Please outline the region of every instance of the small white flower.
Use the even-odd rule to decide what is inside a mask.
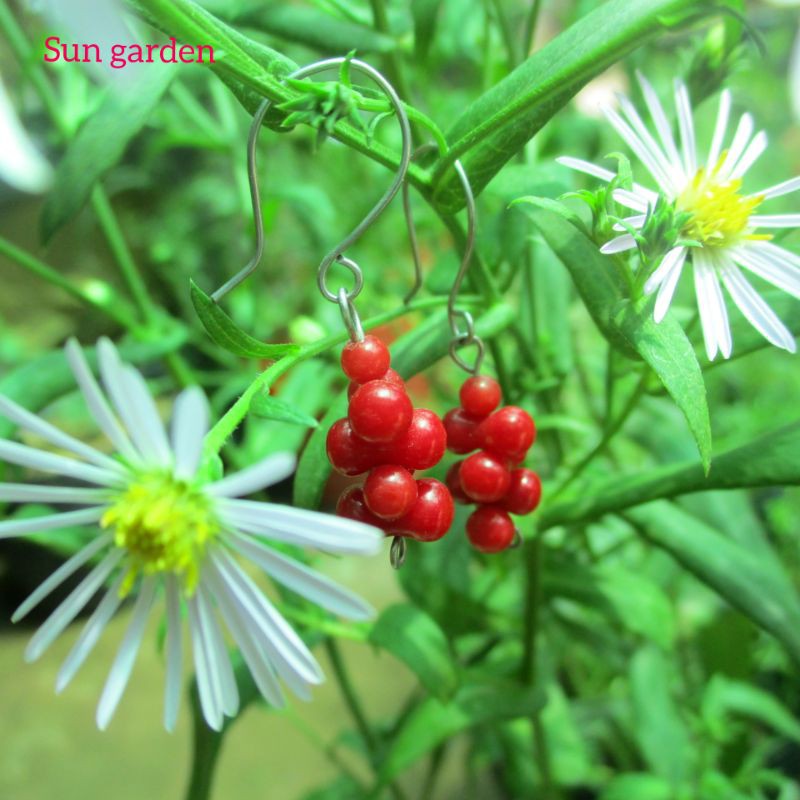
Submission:
[[[140,372],[122,362],[111,341],[100,340],[97,350],[103,393],[76,341],[66,346],[66,356],[92,417],[117,450],[117,459],[103,454],[0,395],[0,414],[73,456],[69,457],[0,439],[0,460],[92,484],[88,487],[0,483],[0,501],[64,504],[81,508],[47,516],[0,521],[0,538],[99,522],[98,536],[63,564],[26,599],[11,618],[18,621],[82,566],[93,563],[87,575],[33,635],[26,651],[26,661],[37,660],[94,596],[108,585],[57,675],[56,691],[63,690],[85,660],[126,595],[137,588],[132,617],[105,684],[97,710],[97,725],[107,727],[128,682],[149,616],[158,595],[163,594],[167,609],[165,724],[170,731],[176,723],[182,682],[182,615],[186,612],[201,706],[207,723],[216,730],[237,711],[239,699],[220,619],[231,635],[263,696],[274,706],[284,705],[279,679],[300,698],[310,699],[310,687],[324,678],[311,652],[239,564],[242,556],[290,589],[331,612],[353,619],[368,619],[373,610],[357,596],[299,562],[267,546],[264,540],[314,547],[329,553],[373,554],[380,547],[383,536],[376,528],[346,519],[283,505],[235,499],[275,483],[293,473],[296,459],[290,454],[275,454],[242,471],[209,483],[198,474],[209,413],[204,393],[195,387],[184,390],[176,399],[169,437]]]
[[[713,360],[719,351],[727,359],[732,353],[732,339],[722,285],[745,317],[770,343],[794,353],[796,349],[795,338],[746,279],[741,267],[800,299],[800,257],[770,242],[771,237],[756,230],[800,227],[800,214],[753,214],[761,202],[800,190],[800,176],[752,194],[740,193],[743,176],[768,146],[765,132],[754,133],[754,120],[748,112],[742,115],[728,149],[724,149],[732,100],[728,89],[722,93],[712,141],[704,162],[698,154],[689,96],[685,85],[676,81],[675,97],[681,146],[679,151],[663,108],[651,84],[638,76],[658,142],[627,97],[619,96],[621,113],[606,107],[606,117],[646,167],[662,195],[679,209],[692,215],[682,235],[699,243],[699,247],[677,246],[668,252],[647,280],[644,290],[647,295],[658,291],[653,319],[659,323],[667,313],[686,260],[692,262],[696,295],[708,359]],[[615,190],[614,199],[637,213],[625,220],[635,229],[643,227],[648,210],[654,207],[659,194],[635,183],[632,190]],[[558,162],[610,182],[616,176],[610,171],[577,158],[561,157]],[[604,253],[616,253],[636,248],[634,237],[626,233],[611,240],[600,249]]]

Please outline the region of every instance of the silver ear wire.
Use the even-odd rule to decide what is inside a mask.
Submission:
[[[378,218],[390,203],[404,182],[410,161],[411,149],[411,131],[407,115],[395,90],[383,75],[367,63],[356,59],[349,59],[350,68],[366,75],[374,81],[387,96],[400,125],[402,139],[400,160],[397,172],[392,183],[377,203],[355,229],[332,249],[323,259],[318,268],[317,279],[319,290],[327,300],[339,304],[352,335],[361,328],[352,302],[363,288],[363,274],[357,263],[343,254]],[[259,107],[253,119],[248,137],[247,154],[248,174],[256,232],[256,251],[246,266],[213,293],[210,297],[216,302],[247,278],[256,268],[262,259],[264,248],[264,230],[258,181],[256,147],[259,133],[266,113],[273,104],[273,100],[265,99]],[[343,306],[342,290],[332,291],[327,286],[328,271],[335,262],[347,267],[354,274],[355,282],[353,288],[345,292],[345,302]],[[319,73],[348,61],[347,57],[337,57],[319,61],[303,67],[288,75],[286,79],[300,79]]]
[[[475,331],[474,321],[469,311],[457,309],[456,305],[459,292],[473,256],[476,232],[476,204],[470,181],[460,160],[456,160],[453,164],[461,183],[464,192],[467,217],[467,229],[464,250],[459,268],[448,298],[447,312],[452,338],[449,350],[450,357],[459,367],[472,374],[477,374],[481,367],[485,351],[484,344]],[[414,285],[403,301],[408,304],[418,292],[423,282],[418,243],[410,200],[408,181],[403,182],[403,204],[414,265]],[[476,358],[472,366],[466,363],[458,352],[462,347],[473,345],[477,348]],[[435,145],[427,144],[417,149],[411,157],[412,160],[424,152],[435,149]],[[466,330],[462,331],[459,325],[459,320],[465,324]]]

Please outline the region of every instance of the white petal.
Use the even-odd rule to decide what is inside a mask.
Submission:
[[[673,162],[666,156],[647,128],[633,105],[628,98],[621,94],[617,96],[622,110],[632,127],[663,172],[673,183],[673,189],[686,180],[683,166],[678,159]]]
[[[239,696],[228,652],[225,646],[224,640],[206,593],[206,588],[201,584],[197,587],[196,594],[198,603],[199,621],[203,627],[209,660],[217,686],[224,714],[231,717],[235,716],[239,707]]]
[[[741,246],[730,251],[732,258],[739,264],[770,283],[788,293],[800,299],[800,257],[768,242],[759,241],[745,246]]]
[[[93,504],[102,503],[109,500],[111,494],[108,490],[67,486],[63,487],[18,483],[0,483],[0,502],[66,504]]]
[[[693,176],[697,170],[697,157],[695,136],[691,105],[687,88],[682,82],[676,80],[675,91],[675,97],[683,154],[683,159],[687,176]]]
[[[170,732],[174,730],[177,721],[182,691],[183,656],[182,649],[182,625],[179,592],[176,578],[172,575],[167,575],[165,581],[167,616],[167,629],[166,652],[167,670],[165,688],[164,717],[164,727]]]
[[[670,162],[677,166],[681,166],[681,161],[670,126],[663,108],[653,87],[646,79],[643,74],[637,71],[637,78],[641,87],[644,97],[663,147]]]
[[[101,731],[106,729],[115,711],[127,685],[138,653],[155,596],[156,578],[150,576],[143,581],[134,609],[132,617],[112,666],[101,696],[96,713],[97,726]]]
[[[263,649],[258,644],[252,634],[249,616],[241,611],[222,577],[213,563],[207,562],[203,579],[208,581],[224,619],[260,692],[271,705],[278,708],[285,707],[285,700],[270,660]]]
[[[238,497],[250,494],[266,487],[273,485],[290,476],[296,468],[297,458],[289,452],[273,454],[243,470],[232,474],[218,481],[207,486],[207,493],[217,497]]]
[[[0,81],[0,178],[15,188],[21,191],[37,193],[47,190],[52,180],[52,169],[34,145],[20,122],[2,81]]]
[[[122,602],[122,598],[119,590],[129,571],[123,570],[107,591],[103,598],[87,621],[81,634],[59,670],[56,681],[56,693],[61,693],[66,687],[77,672],[96,644],[110,620],[116,612]]]
[[[650,295],[659,287],[666,278],[682,255],[685,255],[686,248],[680,247],[675,247],[667,253],[656,268],[647,279],[643,289],[645,295]]]
[[[645,223],[647,219],[647,214],[642,214],[623,218],[628,227],[632,227],[639,230]],[[616,231],[624,231],[628,229],[621,223],[617,223],[612,227]]]
[[[800,177],[796,177],[787,180],[766,189],[753,193],[751,197],[759,196],[764,198],[764,200],[770,199],[792,193],[800,189]]]
[[[88,407],[98,426],[102,430],[112,443],[117,451],[127,459],[135,463],[139,461],[137,454],[129,438],[116,418],[92,373],[81,348],[76,339],[70,339],[65,348],[65,352],[68,362]]]
[[[125,375],[125,369],[120,359],[118,352],[110,340],[103,338],[98,341],[96,349],[102,382],[105,389],[122,421],[127,433],[131,438],[139,456],[148,460],[156,460],[157,456],[153,451],[148,438],[139,421],[135,402],[129,391],[128,380]]]
[[[41,418],[25,409],[6,396],[0,394],[0,413],[21,427],[45,439],[55,445],[71,452],[107,470],[121,472],[125,469],[117,462],[75,438],[61,431]]]
[[[766,227],[767,228],[789,228],[800,227],[800,214],[775,214],[771,215],[754,215],[750,216],[749,223],[756,228]]]
[[[637,244],[635,238],[630,234],[625,234],[620,236],[616,237],[605,244],[599,249],[602,254],[613,254],[630,250],[636,248]]]
[[[710,256],[702,249],[696,248],[693,255],[697,300],[706,347],[707,354],[710,360],[714,359],[718,350],[725,358],[729,358],[732,350],[732,342],[727,312],[715,268]]]
[[[154,461],[163,465],[170,464],[172,460],[172,455],[164,426],[160,418],[157,407],[141,373],[132,367],[126,365],[123,369],[125,390],[130,394],[142,439],[147,441],[147,451]]]
[[[323,676],[320,668],[310,651],[297,634],[276,610],[250,578],[229,555],[221,550],[213,553],[213,562],[225,580],[227,586],[242,608],[246,610],[253,622],[262,633],[261,642],[279,673],[285,680],[294,673],[306,682],[315,684],[322,682]]]
[[[37,587],[16,610],[10,620],[15,623],[21,619],[64,582],[101,550],[112,543],[112,534],[108,533],[99,536],[72,556]]]
[[[717,175],[718,181],[723,182],[728,180],[735,165],[741,157],[752,135],[754,127],[754,122],[752,117],[748,112],[742,115],[731,145]]]
[[[73,526],[91,523],[99,521],[105,511],[105,507],[95,507],[91,508],[30,518],[12,519],[0,522],[0,539],[15,537],[47,530],[61,529]]]
[[[236,549],[268,573],[271,577],[320,607],[347,618],[358,620],[365,620],[374,617],[374,609],[357,595],[349,590],[344,588],[320,573],[294,560],[239,534],[233,534],[231,540]]]
[[[768,305],[746,280],[739,269],[732,263],[727,263],[721,270],[721,277],[726,288],[742,313],[755,328],[771,343],[792,353],[796,352],[796,345],[794,337]]]
[[[193,476],[199,466],[203,445],[203,440],[208,430],[209,414],[208,402],[202,390],[198,387],[189,387],[179,394],[174,405],[172,421],[172,448],[174,453],[176,477],[183,479]]]
[[[221,731],[224,721],[221,700],[221,695],[218,694],[208,656],[204,634],[200,621],[196,595],[187,599],[187,606],[197,689],[203,715],[208,725],[214,730]]]
[[[29,662],[38,659],[58,636],[64,630],[91,599],[123,557],[124,551],[115,548],[103,558],[83,580],[55,610],[33,635],[25,651],[25,660]]]
[[[656,157],[623,118],[611,108],[604,108],[603,110],[608,120],[648,170],[661,189],[672,197],[677,189],[673,176],[666,173],[659,163]]]
[[[735,166],[731,175],[731,179],[737,179],[742,177],[750,168],[766,149],[768,144],[768,139],[767,134],[763,131],[759,131],[751,141],[741,158]]]
[[[235,528],[239,527],[248,532],[292,544],[315,547],[328,552],[347,554],[372,555],[381,549],[384,537],[381,531],[366,524],[328,514],[282,505],[242,500],[224,500],[219,502],[218,509],[224,522]]]
[[[640,211],[646,211],[649,205],[655,205],[658,194],[634,182],[632,191],[620,189],[615,190],[614,195],[615,199],[622,204]],[[611,171],[584,160],[568,156],[557,157],[556,161],[566,167],[609,181],[616,177],[615,173]]]
[[[119,472],[85,464],[66,457],[44,451],[4,439],[0,439],[0,461],[5,461],[40,471],[54,473],[103,486],[110,486],[119,485],[124,482],[125,476]]]
[[[719,160],[722,150],[723,141],[727,130],[731,106],[731,92],[726,88],[721,94],[720,99],[719,108],[707,164],[709,171],[713,171]]]
[[[681,275],[686,256],[685,250],[676,263],[660,285],[654,309],[654,321],[659,324],[666,315],[674,295],[675,290]]]

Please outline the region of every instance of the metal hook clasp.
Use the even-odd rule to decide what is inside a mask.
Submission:
[[[456,308],[457,298],[471,261],[474,251],[476,232],[476,204],[470,181],[460,160],[456,160],[453,164],[461,183],[464,192],[467,215],[467,229],[464,250],[459,268],[448,298],[447,312],[452,338],[449,350],[450,357],[461,368],[473,374],[478,373],[483,361],[485,349],[482,341],[475,331],[474,321],[470,312]],[[404,211],[413,258],[415,279],[413,287],[404,299],[405,304],[410,302],[422,286],[422,273],[417,236],[411,207],[408,182],[404,181],[402,194]],[[466,363],[457,350],[473,344],[477,349],[477,355],[472,366]],[[424,152],[434,149],[436,145],[428,144],[417,149],[412,156],[412,160]],[[464,323],[466,330],[460,328],[459,321]]]
[[[355,278],[355,286],[346,293],[347,306],[352,309],[352,302],[359,293],[363,285],[363,276],[356,262],[343,256],[344,251],[359,239],[362,234],[376,221],[390,203],[404,182],[411,158],[411,132],[408,118],[401,101],[394,88],[384,76],[370,65],[362,61],[345,57],[335,57],[312,63],[289,74],[286,79],[301,79],[340,65],[348,60],[351,68],[366,75],[374,81],[387,96],[400,125],[402,139],[400,160],[397,172],[391,185],[359,225],[324,257],[318,268],[317,279],[319,290],[328,301],[341,303],[339,290],[331,292],[326,282],[328,272],[333,263],[341,263],[351,271]],[[265,99],[257,110],[250,128],[247,147],[248,175],[256,233],[256,250],[248,264],[212,294],[211,298],[216,302],[247,278],[256,269],[264,253],[264,231],[258,182],[256,148],[259,133],[266,113],[273,104],[272,99]]]

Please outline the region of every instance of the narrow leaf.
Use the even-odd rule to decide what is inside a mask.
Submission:
[[[267,359],[277,359],[297,352],[300,346],[290,343],[272,344],[262,343],[240,329],[221,308],[191,280],[191,298],[198,316],[212,340],[221,347],[239,356],[250,358]]]
[[[298,425],[315,428],[320,424],[314,417],[283,401],[262,391],[252,399],[249,410],[254,415],[268,419]]]
[[[649,541],[668,552],[684,567],[761,627],[770,632],[780,641],[794,660],[800,664],[800,599],[780,566],[772,562],[753,558],[751,553],[739,543],[723,536],[696,518],[669,503],[659,502],[629,511],[626,515]]]
[[[652,319],[652,302],[643,299],[636,304],[626,303],[614,318],[614,323],[625,338],[653,370],[684,415],[697,445],[706,474],[710,466],[711,456],[711,427],[704,380],[695,352],[689,340],[677,321],[668,316],[658,324]]]
[[[441,699],[449,698],[457,687],[458,678],[446,636],[438,625],[429,615],[410,604],[397,604],[386,609],[376,622],[369,636],[369,642],[389,652],[408,666],[427,690],[433,695]]]
[[[92,116],[84,123],[56,169],[53,188],[42,209],[41,230],[43,241],[48,241],[58,229],[78,213],[90,197],[92,189],[108,170],[120,161],[129,143],[144,126],[177,72],[177,67],[169,64],[153,64],[139,71],[136,82],[122,88],[113,85],[108,88],[106,97]]]

